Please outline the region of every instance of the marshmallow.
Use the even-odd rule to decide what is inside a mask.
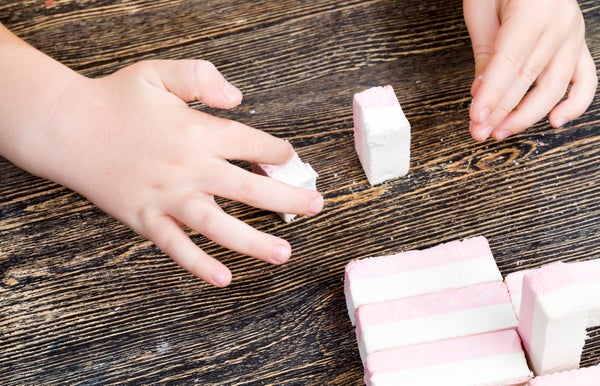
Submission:
[[[369,182],[372,186],[394,178],[406,175],[409,169],[410,153],[410,125],[403,112],[392,87],[388,85],[384,87],[374,87],[361,92],[354,95],[353,102],[354,134],[356,152]]]
[[[370,353],[391,348],[411,345],[458,337],[508,329],[517,327],[517,320],[504,282],[491,282],[401,299],[364,305],[356,311],[356,334],[361,358],[366,358]]]
[[[589,327],[593,327],[600,326],[600,259],[594,259],[592,260],[584,261],[568,264],[570,270],[576,281],[581,291],[585,301],[588,314],[586,326]]]
[[[524,275],[522,285],[522,297],[520,306],[518,331],[521,337],[530,362],[536,375],[541,375],[566,370],[578,368],[586,336],[586,326],[588,314],[586,302],[582,295],[581,288],[576,284],[577,276],[563,263],[553,263],[528,273]]]
[[[528,273],[533,271],[532,269],[523,270],[514,272],[509,274],[505,277],[504,281],[508,289],[509,295],[515,311],[518,318],[520,311],[520,307],[522,295],[522,285],[523,277]]]
[[[451,339],[375,352],[367,357],[365,369],[365,382],[367,386],[396,386],[400,385],[423,386],[437,385],[452,386],[509,385],[525,384],[532,376],[527,364],[518,335],[513,328],[502,331]]]
[[[600,365],[572,370],[536,377],[527,384],[530,386],[598,386],[600,383]]]
[[[570,270],[572,276],[575,281],[571,284],[579,286],[581,293],[585,300],[588,313],[587,327],[594,327],[600,325],[600,259],[569,263],[564,263],[564,268]],[[511,300],[518,315],[520,311],[520,306],[522,294],[522,281],[524,276],[528,273],[536,271],[536,269],[529,269],[515,272],[506,276],[505,281],[508,288]]]
[[[311,190],[316,190],[316,180],[318,175],[308,163],[303,163],[296,152],[295,152],[288,162],[282,165],[276,165],[257,163],[252,163],[252,171],[257,174],[264,175],[287,184],[298,187]],[[277,214],[286,222],[291,222],[296,216],[295,214],[279,213]]]
[[[393,255],[367,258],[348,263],[345,270],[344,289],[348,312],[351,321],[354,326],[356,309],[362,305],[425,294],[442,290],[467,286],[480,283],[501,281],[502,277],[494,259],[487,240],[481,236],[442,244],[428,249],[407,251]]]

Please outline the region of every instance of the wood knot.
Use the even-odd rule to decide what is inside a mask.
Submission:
[[[470,155],[466,155],[461,159],[452,163],[452,168],[454,172],[481,171],[496,169],[508,166],[516,165],[535,151],[537,146],[535,142],[531,141],[525,141],[518,143],[513,143],[503,148],[497,148],[491,153],[486,146],[478,151]]]

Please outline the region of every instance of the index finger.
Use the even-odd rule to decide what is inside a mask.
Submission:
[[[239,122],[214,116],[200,111],[190,109],[194,122],[203,122],[198,127],[198,133],[201,137],[197,140],[204,142],[212,151],[218,157],[229,160],[235,160],[282,165],[293,157],[293,149],[290,143],[260,130],[248,126]],[[202,135],[204,129],[210,132],[210,136]]]
[[[483,75],[482,81],[474,97],[470,113],[472,121],[480,124],[485,122],[487,118],[500,102],[519,75],[524,72],[529,73],[525,75],[535,80],[535,75],[540,73],[544,68],[530,69],[525,67],[528,58],[536,45],[544,29],[542,23],[531,17],[531,13],[522,9],[527,5],[519,2],[510,2],[504,12],[505,12],[495,45],[495,50]]]

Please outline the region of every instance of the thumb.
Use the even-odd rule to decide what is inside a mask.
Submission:
[[[187,102],[198,101],[202,102],[211,107],[222,108],[233,108],[242,102],[242,93],[237,88],[227,81],[211,62],[204,60],[156,60],[149,62],[151,73],[150,81],[156,85],[162,87]]]
[[[481,82],[482,76],[493,54],[496,37],[500,27],[500,23],[498,17],[497,1],[463,0],[463,13],[472,44],[475,62],[475,78],[471,88],[471,95],[474,97]]]

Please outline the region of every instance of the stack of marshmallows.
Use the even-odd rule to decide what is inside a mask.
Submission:
[[[365,384],[374,386],[429,385],[600,385],[600,365],[585,369],[578,369],[587,327],[598,325],[600,320],[600,260],[568,264],[556,263],[534,270],[521,271],[509,275],[503,280],[486,239],[481,236],[459,241],[454,241],[427,249],[352,261],[346,266],[344,287],[350,320],[355,325],[359,352],[365,368]],[[537,376],[533,378],[528,361]]]

